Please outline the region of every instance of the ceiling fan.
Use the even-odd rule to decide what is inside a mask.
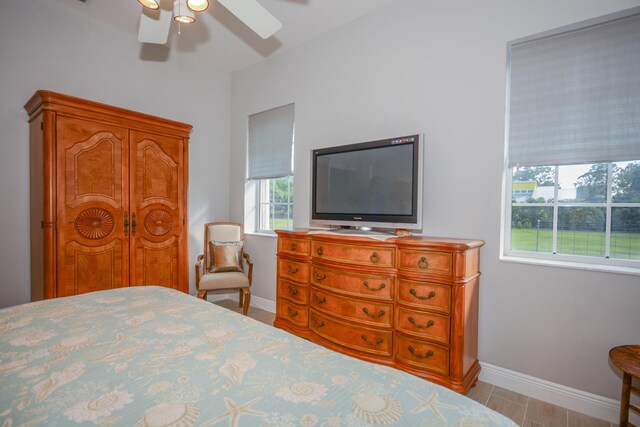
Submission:
[[[172,15],[177,22],[187,24],[195,21],[195,12],[201,12],[207,9],[209,5],[209,0],[137,0],[144,6],[141,17],[138,37],[139,41],[145,43],[166,44],[168,37]],[[264,39],[269,38],[282,27],[281,22],[255,0],[216,0],[246,25]]]

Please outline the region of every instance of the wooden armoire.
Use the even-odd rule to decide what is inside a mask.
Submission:
[[[127,286],[158,285],[188,292],[188,249],[187,202],[189,125],[40,89],[24,106],[29,115],[30,128],[31,300],[39,300]]]

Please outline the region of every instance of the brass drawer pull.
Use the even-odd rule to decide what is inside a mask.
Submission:
[[[290,265],[289,264],[288,269],[289,273],[291,274],[295,274],[300,270],[297,268],[293,267]]]
[[[370,257],[370,261],[373,263],[377,263],[379,260],[379,255],[375,252],[373,252]]]
[[[296,249],[296,245],[293,241],[290,245],[290,249],[291,251],[295,251]]]
[[[365,306],[362,310],[366,315],[372,318],[378,318],[384,315],[385,313],[385,311],[384,310],[380,310],[378,314],[370,314],[368,308],[366,307]]]
[[[124,214],[124,234],[126,238],[128,236],[129,222],[129,215],[127,211],[125,211]]]
[[[323,327],[325,325],[323,321],[318,322],[314,315],[313,319],[314,325],[318,328]]]
[[[415,351],[415,349],[411,346],[408,347],[409,352],[419,359],[425,359],[433,356],[434,354],[432,350],[428,350],[425,355],[416,354]]]
[[[416,291],[415,289],[411,288],[409,292],[412,295],[416,298],[420,300],[427,300],[435,297],[436,295],[435,291],[430,291],[428,295],[429,296],[423,297],[425,296],[419,296]]]
[[[293,296],[294,295],[296,295],[299,291],[296,289],[292,289],[292,287],[290,286],[288,286],[288,290],[289,294]]]
[[[287,307],[288,313],[288,314],[290,317],[294,317],[298,315],[298,311],[293,310],[289,307]]]
[[[316,251],[316,252],[318,256],[322,256],[323,254],[323,250],[322,246],[319,246]]]
[[[420,269],[426,269],[428,266],[428,262],[426,258],[425,257],[421,257],[417,264]]]
[[[375,346],[380,344],[384,342],[384,339],[380,337],[379,337],[374,341],[368,341],[366,335],[362,335],[361,338],[365,343],[371,346]]]
[[[387,286],[383,283],[382,282],[378,288],[374,288],[370,287],[367,281],[364,281],[363,284],[364,287],[371,291],[379,291],[385,288]]]
[[[325,297],[319,298],[317,294],[314,294],[314,299],[316,303],[321,304],[325,303],[326,302],[326,298]]]
[[[409,317],[408,320],[411,324],[418,328],[423,329],[428,328],[434,326],[435,322],[432,320],[428,320],[427,324],[425,325],[420,325],[416,324],[416,321],[411,317]]]
[[[316,280],[321,281],[327,278],[326,274],[323,274],[321,275],[317,272],[315,270],[313,275]]]

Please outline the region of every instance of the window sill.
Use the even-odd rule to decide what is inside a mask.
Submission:
[[[273,232],[246,232],[245,230],[245,235],[262,237],[273,238],[277,238],[277,234]]]
[[[540,265],[552,267],[565,268],[589,271],[615,273],[631,275],[640,275],[640,268],[631,266],[609,265],[585,262],[581,262],[562,260],[552,260],[544,258],[537,258],[513,255],[514,254],[500,254],[500,261],[536,265]]]

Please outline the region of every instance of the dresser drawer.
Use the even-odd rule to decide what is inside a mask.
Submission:
[[[453,272],[453,254],[446,252],[440,252],[421,250],[399,249],[398,254],[398,269],[401,270],[444,276],[452,276]]]
[[[312,288],[311,293],[311,306],[321,311],[327,312],[337,317],[347,320],[352,320],[357,321],[375,326],[391,327],[393,320],[393,304],[376,303],[340,296]]]
[[[311,283],[317,286],[336,292],[357,296],[364,296],[377,299],[391,301],[393,297],[393,277],[389,275],[368,275],[341,271],[314,265],[311,274]]]
[[[448,345],[450,338],[450,318],[446,316],[441,315],[425,311],[416,311],[407,309],[403,307],[397,307],[397,317],[395,325],[396,330],[401,331],[413,336],[425,338]]]
[[[308,282],[309,278],[309,267],[308,263],[300,262],[293,261],[288,259],[280,259],[278,262],[278,273],[279,277],[288,279],[304,283]]]
[[[428,282],[420,282],[403,279],[398,279],[398,292],[397,301],[402,304],[409,305],[418,308],[424,308],[445,313],[450,313],[451,309],[451,286]]]
[[[308,327],[308,310],[306,307],[298,305],[289,301],[285,300],[279,300],[277,306],[277,316],[282,319],[289,321],[300,327]]]
[[[395,335],[395,355],[397,361],[422,369],[437,372],[446,375],[449,373],[449,351],[447,348],[421,341],[405,337],[400,335]]]
[[[391,356],[393,335],[391,331],[381,331],[336,320],[328,316],[322,314],[316,310],[310,308],[309,328],[318,335],[330,341],[348,348],[380,356]]]
[[[382,267],[393,267],[394,261],[395,249],[388,247],[381,247],[373,246],[332,243],[312,241],[312,256],[318,258],[348,264]]]
[[[284,298],[296,303],[307,305],[309,301],[309,285],[303,284],[298,283],[283,279],[278,280],[279,294],[280,298]]]
[[[310,240],[306,239],[302,239],[286,237],[280,237],[278,240],[278,252],[296,255],[308,256],[310,252]]]

